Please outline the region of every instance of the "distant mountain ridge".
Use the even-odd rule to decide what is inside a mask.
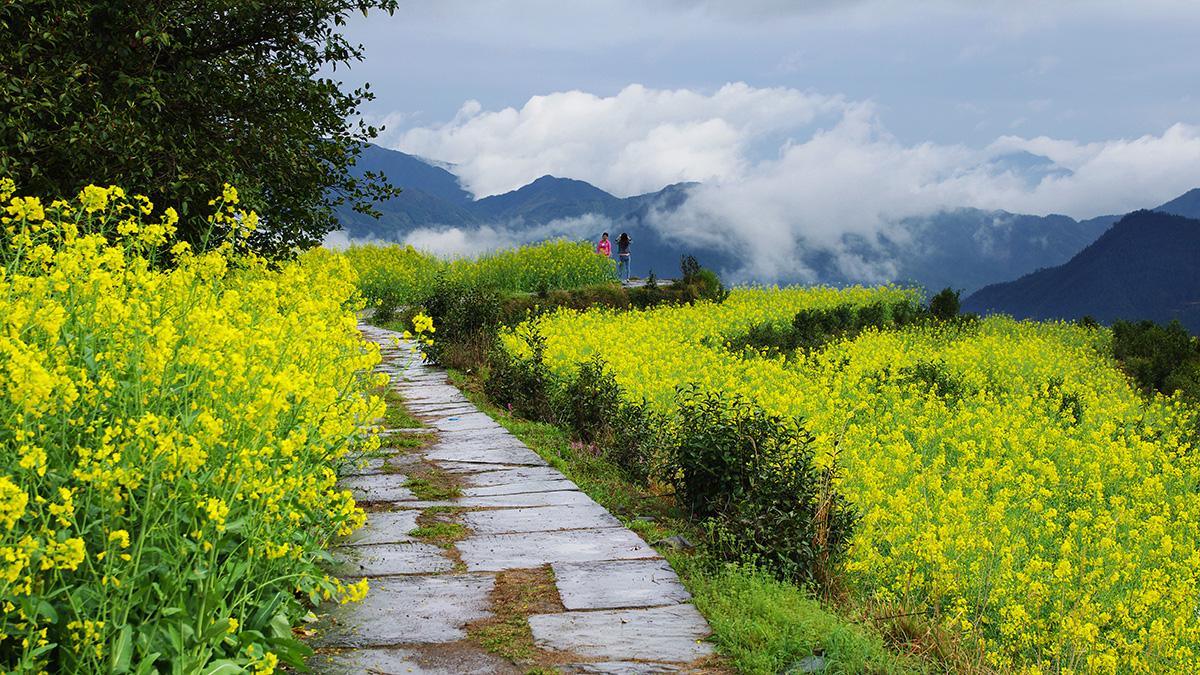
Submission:
[[[1200,190],[1193,190],[1186,201],[1174,200],[1153,211],[1143,210],[1126,215],[1095,241],[1063,265],[1039,270],[1010,282],[990,285],[969,296],[963,303],[964,310],[982,313],[1004,313],[1023,319],[1075,319],[1088,315],[1106,324],[1119,319],[1134,320],[1148,319],[1163,322],[1178,318],[1192,333],[1200,333],[1200,220],[1175,213],[1200,216]]]
[[[695,254],[702,264],[727,274],[743,268],[749,260],[732,244],[728,247],[699,246],[659,230],[655,213],[670,213],[685,203],[694,184],[674,184],[652,193],[620,198],[581,180],[546,175],[516,190],[475,200],[452,172],[409,154],[368,145],[355,171],[380,171],[404,191],[397,197],[375,207],[383,214],[378,221],[345,208],[337,214],[350,238],[401,241],[418,229],[477,228],[488,226],[538,239],[557,234],[594,241],[600,234],[586,228],[608,227],[613,237],[625,230],[634,238],[633,274],[645,275],[650,269],[667,278],[676,272],[681,254]],[[916,284],[934,291],[948,286],[970,293],[988,285],[1016,278],[1035,270],[1061,265],[1106,231],[1120,216],[1110,215],[1079,221],[1064,215],[1037,216],[960,207],[924,217],[904,219],[899,224],[906,236],[895,240],[842,242],[867,264],[887,264],[896,270],[892,281]],[[837,260],[826,251],[808,248],[798,241],[803,263],[825,284],[844,284],[862,281],[840,269]],[[1031,171],[1036,175],[1057,175],[1061,170],[1036,155],[1017,153],[995,159],[996,170]],[[1158,208],[1191,212],[1200,211],[1200,192],[1198,188]],[[600,220],[572,224],[572,220],[591,216]]]

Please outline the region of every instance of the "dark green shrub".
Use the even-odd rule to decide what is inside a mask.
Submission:
[[[580,365],[573,379],[554,396],[554,405],[557,419],[569,428],[577,439],[587,443],[592,443],[609,440],[611,436],[611,419],[621,405],[621,390],[610,373],[606,371],[605,363],[598,356]]]
[[[902,369],[901,373],[914,381],[921,383],[930,389],[940,398],[950,400],[959,400],[972,391],[961,377],[951,371],[944,361],[921,361],[911,367]]]
[[[488,351],[494,342],[501,316],[501,296],[498,291],[482,287],[457,284],[440,276],[423,304],[424,311],[433,319],[437,331],[432,345],[421,345],[427,359],[442,365],[466,370],[476,368],[486,361]]]
[[[656,437],[656,430],[661,427],[646,405],[623,402],[622,390],[602,360],[597,357],[580,365],[574,377],[551,398],[557,421],[570,430],[574,438],[583,442],[596,445],[600,452],[629,477],[643,483],[649,478],[652,450]]]
[[[846,549],[856,518],[846,501],[833,490],[833,469],[821,470],[813,462],[812,437],[797,420],[790,420],[769,413],[743,398],[687,387],[678,390],[678,425],[665,445],[665,467],[680,503],[695,517],[709,519],[711,532],[720,533],[708,541],[713,553],[727,559],[755,561],[792,580],[802,582],[826,582]]]
[[[947,287],[932,297],[929,302],[928,311],[932,318],[939,321],[948,321],[952,320],[959,315],[960,309],[960,291]]]
[[[495,344],[488,355],[489,373],[484,382],[484,392],[493,402],[526,419],[538,421],[556,422],[550,401],[549,392],[551,388],[550,375],[544,363],[545,338],[534,329],[526,332],[521,336],[530,347],[531,354],[528,359],[517,358]]]
[[[1200,350],[1196,341],[1177,320],[1163,326],[1150,321],[1132,322],[1118,321],[1113,324],[1113,355],[1142,390],[1147,394],[1157,391],[1168,395],[1182,388],[1190,397],[1200,397],[1200,390],[1195,387],[1195,369],[1200,363]]]

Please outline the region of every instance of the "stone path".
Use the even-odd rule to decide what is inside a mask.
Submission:
[[[369,509],[367,526],[339,549],[337,573],[348,578],[370,577],[370,592],[363,602],[336,608],[317,626],[318,653],[311,662],[316,672],[410,674],[524,673],[529,664],[515,664],[483,650],[469,635],[470,628],[493,617],[499,576],[517,570],[552,569],[556,596],[542,604],[556,609],[528,616],[528,625],[542,660],[564,673],[666,673],[699,671],[713,650],[705,639],[711,632],[671,568],[652,548],[516,438],[467,401],[439,369],[419,363],[406,366],[407,348],[392,345],[393,332],[361,325],[364,336],[382,345],[385,370],[412,413],[438,433],[435,441],[424,450],[385,455],[342,480]],[[423,512],[453,519],[467,528],[465,536],[446,549],[410,536]],[[458,498],[423,501],[406,485],[410,476],[431,470],[452,478],[461,488]]]

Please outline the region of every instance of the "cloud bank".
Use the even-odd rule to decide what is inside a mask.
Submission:
[[[700,181],[681,210],[660,215],[656,224],[665,234],[716,245],[732,245],[750,255],[758,278],[766,280],[795,274],[801,251],[816,248],[833,253],[845,274],[870,281],[888,276],[888,265],[862,260],[845,247],[847,238],[869,243],[881,235],[903,240],[897,222],[951,208],[972,207],[1038,214],[1061,213],[1080,218],[1153,206],[1200,185],[1200,127],[1178,123],[1155,135],[1088,143],[1044,137],[1002,136],[985,147],[929,143],[903,143],[889,133],[874,103],[788,88],[759,88],[736,82],[709,93],[685,89],[665,90],[632,85],[607,98],[576,90],[533,97],[519,109],[486,110],[469,100],[449,123],[406,130],[395,145],[406,152],[452,162],[465,187],[480,197],[512,190],[546,174],[582,179],[621,196],[652,191],[674,182]],[[417,231],[410,240],[444,250],[467,251],[479,240],[495,242],[518,236],[515,229],[473,233]],[[1026,153],[1045,158],[1034,174],[1007,158]]]

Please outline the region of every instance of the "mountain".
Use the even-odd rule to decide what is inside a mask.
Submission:
[[[475,200],[460,184],[457,177],[447,169],[405,153],[368,144],[353,171],[358,177],[367,171],[381,172],[402,189],[400,195],[374,206],[382,215],[377,219],[357,213],[345,205],[336,212],[345,232],[353,239],[402,241],[415,230],[459,228],[466,230],[488,226],[518,233],[529,232],[537,239],[558,236],[595,241],[606,227],[614,240],[621,231],[628,231],[634,240],[631,271],[641,277],[652,271],[667,279],[677,274],[681,254],[695,254],[702,264],[716,269],[732,267],[736,261],[721,252],[694,250],[666,236],[647,223],[654,210],[673,210],[686,200],[690,183],[673,184],[653,193],[620,198],[583,181],[546,175],[516,190]],[[594,221],[570,222],[589,216],[599,217]]]
[[[965,299],[963,310],[984,313],[1006,313],[1018,318],[1045,319],[1073,319],[1088,315],[1106,323],[1119,319],[1167,321],[1178,318],[1191,332],[1200,332],[1200,220],[1164,212],[1166,208],[1181,209],[1195,205],[1197,191],[1193,189],[1191,201],[1184,201],[1182,205],[1169,202],[1155,211],[1138,211],[1124,216],[1106,232],[1065,264],[1028,274],[1015,281],[987,286]]]
[[[1196,188],[1189,191],[1183,195],[1160,206],[1154,209],[1156,211],[1192,218],[1200,219],[1200,188]]]
[[[516,190],[475,200],[449,169],[415,156],[370,145],[365,150],[354,172],[380,171],[404,191],[397,197],[375,206],[383,216],[376,220],[344,208],[337,213],[349,238],[403,241],[416,230],[444,230],[455,227],[470,233],[486,226],[483,236],[504,236],[505,240],[532,241],[558,236],[595,241],[606,228],[613,237],[626,230],[634,240],[631,270],[640,277],[652,270],[665,278],[675,275],[681,254],[694,254],[702,264],[738,281],[755,281],[752,260],[737,249],[736,237],[715,239],[730,244],[715,246],[680,239],[660,230],[656,214],[673,212],[686,202],[695,183],[674,184],[652,193],[620,198],[586,182],[564,177],[544,176]],[[1105,216],[1079,221],[1063,215],[1037,216],[962,207],[897,222],[889,235],[872,240],[847,235],[841,245],[859,262],[796,241],[799,259],[823,283],[844,284],[862,281],[864,270],[889,270],[888,280],[915,284],[934,291],[948,286],[970,293],[988,285],[1013,279],[1038,269],[1061,265],[1111,227],[1120,216]],[[987,170],[1010,173],[1032,181],[1065,172],[1047,158],[1022,151],[992,158]],[[1161,206],[1157,210],[1200,218],[1199,188]]]

